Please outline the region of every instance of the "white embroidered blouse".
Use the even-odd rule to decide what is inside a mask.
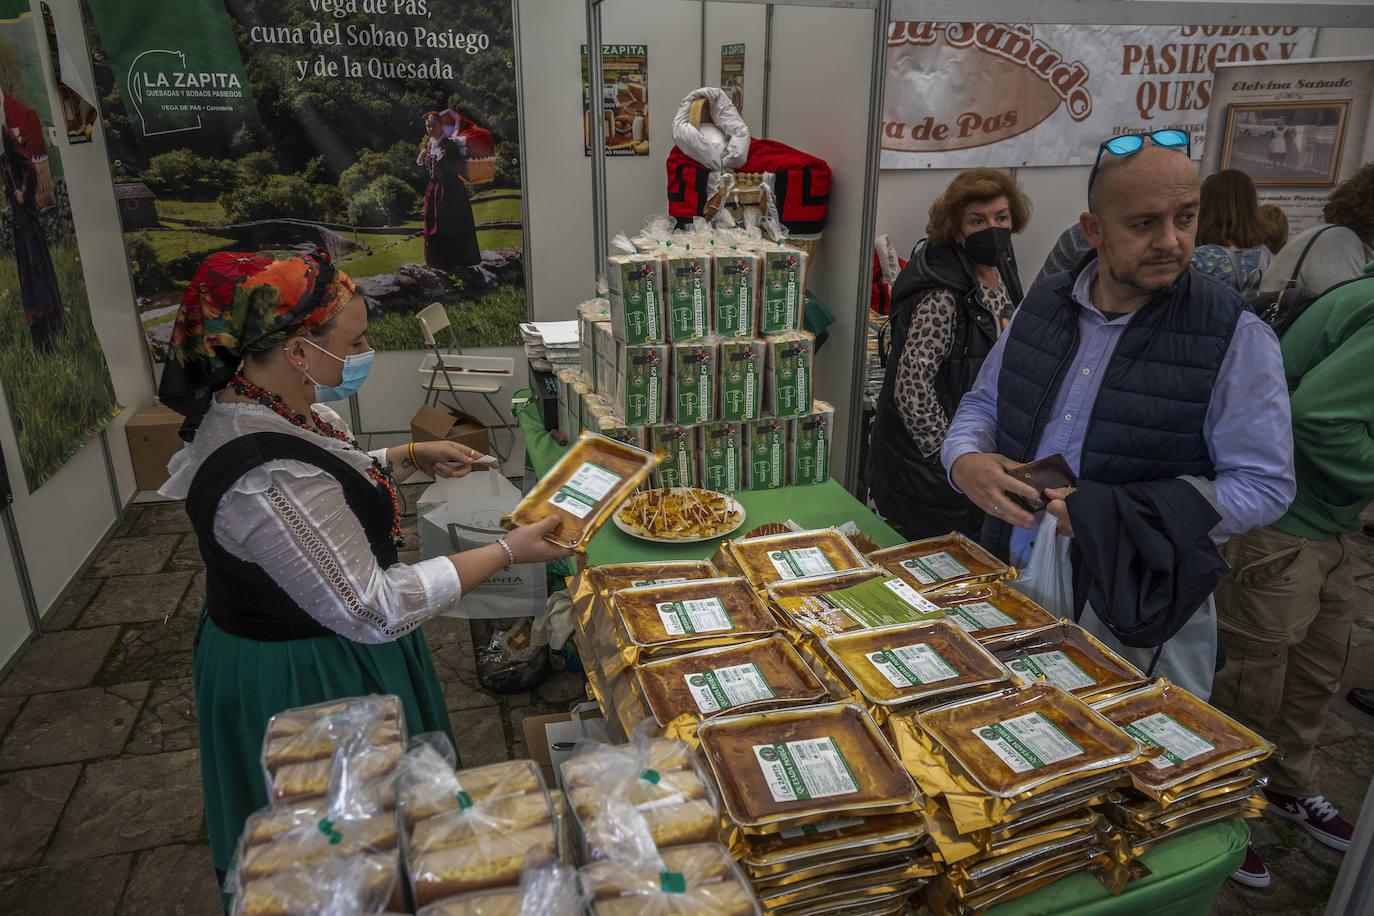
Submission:
[[[346,504],[342,487],[332,475],[302,461],[282,459],[267,462],[244,474],[221,499],[212,529],[220,546],[236,558],[259,565],[310,616],[338,634],[361,643],[382,643],[399,638],[427,620],[456,605],[462,593],[457,571],[447,556],[381,569],[356,516]],[[217,448],[241,436],[262,432],[287,433],[327,449],[363,473],[374,455],[385,466],[384,448],[368,455],[344,443],[300,428],[262,405],[213,402],[193,440],[169,462],[170,478],[158,492],[168,498],[185,499],[198,468]],[[325,405],[314,406],[321,419],[347,432],[345,421]]]

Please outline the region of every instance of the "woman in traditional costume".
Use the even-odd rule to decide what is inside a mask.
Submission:
[[[474,218],[465,182],[467,156],[462,137],[456,133],[456,123],[447,127],[438,112],[431,111],[425,114],[423,119],[427,136],[420,149],[416,164],[428,171],[429,179],[425,194],[424,217],[424,239],[425,261],[428,266],[447,271],[480,263],[481,255],[478,245]]]
[[[438,477],[462,477],[482,455],[456,442],[417,442],[367,452],[358,447],[338,413],[316,402],[341,399],[359,389],[371,363],[365,304],[346,275],[334,269],[324,254],[220,252],[200,266],[182,300],[160,389],[161,400],[188,418],[182,430],[189,444],[172,459],[162,495],[185,499],[206,567],[206,598],[196,636],[193,665],[204,792],[212,854],[222,882],[247,816],[268,802],[259,756],[268,719],[284,709],[366,694],[398,695],[410,731],[451,733],[447,705],[420,624],[457,605],[462,594],[499,570],[568,554],[543,539],[557,519],[516,529],[493,545],[409,564],[396,562],[402,534],[396,484],[418,470]]]

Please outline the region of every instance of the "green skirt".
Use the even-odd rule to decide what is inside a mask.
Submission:
[[[251,640],[226,633],[202,614],[202,628],[193,658],[202,775],[208,831],[215,867],[227,872],[247,817],[268,804],[267,786],[260,759],[262,742],[270,717],[289,708],[367,694],[394,694],[400,698],[409,735],[437,731],[453,739],[441,685],[422,631],[418,629],[393,642],[367,645],[337,636],[271,642]]]

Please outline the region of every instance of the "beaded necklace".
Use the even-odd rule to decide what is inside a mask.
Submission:
[[[299,428],[326,436],[345,443],[359,451],[363,451],[357,442],[324,420],[312,409],[309,416],[317,428],[312,430],[304,417],[287,407],[280,396],[269,392],[246,379],[240,372],[235,372],[229,382],[229,387],[238,395],[252,398]],[[376,459],[370,457],[372,462],[365,470],[365,474],[388,493],[393,509],[391,532],[395,544],[399,546],[403,543],[404,535],[400,520],[401,515],[397,491],[388,465],[385,469]]]

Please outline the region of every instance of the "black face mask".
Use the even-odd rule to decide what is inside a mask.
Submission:
[[[982,229],[967,236],[962,245],[973,262],[986,266],[997,266],[1012,248],[1011,229],[993,226]]]

